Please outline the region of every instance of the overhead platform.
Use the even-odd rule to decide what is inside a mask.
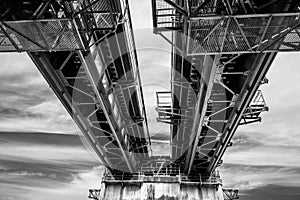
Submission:
[[[300,39],[299,30],[300,32],[300,12],[296,13],[261,14],[226,16],[206,16],[194,18],[190,21],[188,35],[189,39],[187,47],[187,51],[189,55],[213,54],[222,53],[220,54],[245,53],[276,52],[295,51],[299,51],[300,47],[299,43]]]
[[[74,20],[70,19],[44,19],[40,20],[35,20],[13,21],[2,21],[0,24],[0,52],[20,52],[29,51],[33,52],[42,51],[65,51],[85,49],[85,46],[82,41]]]
[[[131,174],[141,167],[141,161],[149,158],[151,149],[141,84],[135,47],[132,31],[130,14],[127,0],[113,1],[109,0],[55,1],[57,0],[43,1],[31,0],[17,1],[0,1],[0,52],[27,52],[48,83],[78,126],[104,165],[114,174],[121,172]]]
[[[232,145],[231,140],[238,126],[261,121],[261,113],[268,110],[262,94],[258,89],[260,85],[266,82],[265,76],[278,52],[299,51],[300,33],[300,13],[299,8],[300,2],[296,0],[276,0],[272,1],[244,0],[237,1],[233,0],[152,0],[154,33],[159,34],[172,44],[172,72],[170,97],[172,104],[169,105],[171,113],[167,115],[171,128],[171,160],[181,166],[181,171],[192,177],[199,176],[206,177],[211,175],[222,162],[222,157],[226,149]],[[173,38],[168,38],[167,31],[173,31]],[[159,113],[159,117],[164,116]]]
[[[182,50],[188,55],[211,55],[218,54],[249,53],[299,51],[300,29],[300,10],[296,9],[290,12],[285,12],[283,9],[288,6],[293,6],[297,7],[297,1],[293,0],[283,1],[277,1],[273,4],[265,3],[260,8],[255,4],[259,5],[257,1],[235,1],[229,0],[225,1],[213,0],[191,0],[188,6],[183,0],[153,0],[153,8],[154,28],[156,33],[162,34],[166,31],[179,31],[187,37],[183,40],[186,44]],[[278,9],[280,5],[282,10]]]

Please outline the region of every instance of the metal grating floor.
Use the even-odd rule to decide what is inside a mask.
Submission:
[[[189,38],[188,54],[193,55],[227,53],[245,53],[283,51],[293,51],[298,50],[300,46],[299,41],[300,37],[299,30],[300,23],[299,14],[295,13],[291,14],[261,15],[253,15],[206,17],[201,17],[192,19],[189,32],[188,34]],[[280,45],[273,45],[279,41]]]
[[[79,32],[77,30],[75,25],[71,19],[48,19],[46,20],[37,20],[15,21],[11,21],[1,22],[0,27],[0,52],[10,52],[33,51],[64,51],[72,49],[75,50],[84,49],[84,46],[80,38]]]

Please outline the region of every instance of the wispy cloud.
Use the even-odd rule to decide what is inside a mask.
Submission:
[[[263,93],[270,111],[263,114],[263,122],[261,123],[239,127],[239,131],[237,135],[241,132],[243,134],[247,134],[252,138],[258,140],[267,145],[294,146],[298,146],[300,143],[300,131],[299,133],[300,125],[299,121],[300,115],[300,106],[299,102],[300,94],[300,88],[298,83],[300,78],[300,74],[297,69],[295,69],[299,62],[299,53],[284,53],[278,55],[273,64],[267,76],[270,79],[268,84],[262,86]]]
[[[1,54],[0,57],[1,63],[0,86],[0,130],[5,131],[27,131],[50,132],[56,132],[68,134],[74,134],[74,125],[70,117],[53,93],[34,65],[26,55],[27,54]]]
[[[36,176],[45,177],[49,175],[44,174],[41,172],[35,172],[21,171],[18,171],[14,172],[9,172],[8,175],[17,176]],[[49,177],[53,177],[54,178],[56,177],[55,174],[50,174]]]
[[[289,198],[287,193],[283,193],[276,197],[269,192],[275,188],[289,188],[293,191],[300,187],[300,155],[299,157],[300,147],[299,116],[300,106],[298,100],[300,97],[300,88],[294,85],[300,77],[298,73],[291,75],[298,60],[298,54],[279,54],[272,67],[268,75],[270,83],[262,87],[267,103],[270,108],[269,112],[263,114],[263,122],[245,126],[240,126],[233,139],[233,147],[228,148],[224,157],[224,166],[220,168],[221,173],[226,187],[233,187],[241,189],[243,195],[247,194],[250,199],[259,196],[262,198],[287,199],[297,199],[297,193]],[[268,192],[269,196],[263,194]]]
[[[85,163],[94,163],[98,160],[91,160],[92,157],[96,158],[96,157],[93,151],[90,151],[90,155],[88,155],[88,149],[85,149],[78,136],[74,135],[49,134],[45,133],[2,133],[0,131],[0,156],[2,161],[12,161],[19,162],[52,164],[65,165]]]
[[[2,196],[0,199],[52,199],[58,195],[66,199],[83,199],[87,194],[89,187],[94,188],[100,188],[100,178],[104,168],[103,166],[95,167],[100,163],[94,154],[83,147],[78,136],[74,135],[51,134],[41,133],[20,133],[6,132],[0,134],[0,192]],[[74,193],[75,190],[79,192]]]
[[[289,145],[291,146],[285,145],[287,144],[280,145],[276,139],[274,142],[271,140],[267,142],[263,139],[262,140],[259,133],[252,132],[244,133],[239,132],[233,141],[234,141],[234,146],[227,149],[224,159],[226,163],[235,164],[260,165],[284,166],[295,167],[300,167],[300,158],[298,155],[300,148],[299,144]]]
[[[245,191],[267,186],[271,185],[292,186],[296,186],[300,187],[300,168],[289,167],[271,166],[264,165],[258,166],[260,165],[254,166],[250,165],[232,164],[225,164],[220,170],[225,188],[236,188],[242,190],[240,191]]]
[[[27,172],[7,174],[4,178],[11,181],[11,183],[4,182],[0,181],[0,192],[2,196],[0,199],[4,199],[11,200],[9,199],[20,200],[32,200],[39,199],[48,200],[53,199],[59,197],[64,199],[81,200],[87,198],[88,189],[100,188],[100,182],[103,170],[103,167],[94,167],[89,169],[78,171],[72,174],[72,178],[68,181],[56,180],[56,176],[52,174],[47,176],[41,173],[37,172],[38,173]]]
[[[261,199],[266,200],[264,199],[277,200],[286,200],[284,199],[291,200],[299,200],[300,192],[299,194],[300,188],[300,187],[294,186],[282,186],[274,185],[270,185],[268,186],[259,188],[243,192],[240,196],[242,197],[240,199],[246,200]]]

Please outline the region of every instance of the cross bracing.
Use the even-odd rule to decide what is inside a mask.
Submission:
[[[90,143],[101,160],[107,167],[113,178],[120,177],[130,179],[136,176],[136,171],[146,176],[172,175],[177,174],[185,180],[208,180],[216,171],[217,166],[222,165],[222,157],[227,148],[232,145],[231,140],[239,125],[261,121],[261,113],[268,110],[259,87],[266,80],[265,76],[277,53],[284,51],[299,51],[300,34],[299,1],[293,0],[277,0],[269,1],[249,0],[245,1],[219,0],[152,0],[155,33],[163,35],[172,45],[172,68],[171,91],[157,93],[158,105],[156,109],[158,113],[158,121],[169,124],[171,128],[170,137],[171,152],[169,157],[151,157],[151,139],[148,132],[148,126],[139,71],[128,2],[124,0],[115,1],[109,0],[76,0],[60,1],[56,0],[40,1],[31,0],[23,1],[7,1],[0,2],[0,52],[27,52]],[[166,31],[174,31],[173,38],[169,38],[162,34]],[[234,197],[235,193],[231,191],[228,195]],[[168,102],[160,101],[164,97]]]

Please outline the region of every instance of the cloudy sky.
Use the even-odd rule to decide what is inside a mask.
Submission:
[[[225,183],[241,189],[243,194],[246,195],[244,199],[267,199],[300,199],[300,131],[299,132],[300,107],[299,101],[300,95],[300,86],[298,83],[300,76],[300,71],[296,67],[300,61],[300,57],[298,53],[285,53],[278,55],[271,68],[267,76],[270,81],[268,84],[261,87],[269,107],[269,112],[263,114],[263,122],[261,123],[250,125],[240,127],[235,135],[234,141],[234,146],[228,149],[224,158],[225,163],[221,169]],[[234,172],[234,178],[230,172]]]
[[[87,189],[92,188],[99,188],[103,168],[96,157],[87,145],[82,144],[83,139],[71,119],[26,54],[0,54],[0,176],[0,200],[24,200],[49,200],[54,198],[78,200],[87,199]],[[300,71],[299,67],[300,55],[292,52],[278,55],[268,75],[270,82],[262,87],[270,111],[264,114],[262,123],[244,126],[239,128],[234,139],[234,146],[227,151],[224,157],[224,164],[220,170],[225,187],[240,189],[241,200],[259,199],[257,200],[300,200],[300,102]],[[135,36],[139,50],[138,54],[147,106],[148,116],[153,118],[157,115],[153,110],[153,101],[155,101],[155,91],[163,91],[168,90],[170,78],[168,74],[170,69],[169,50],[167,46],[161,39],[146,34],[152,33],[147,28],[152,27],[150,7],[152,3],[148,0],[130,0],[134,27],[138,29]],[[168,131],[168,127],[156,123],[152,120],[149,125],[152,136],[156,137],[152,130],[158,130],[163,135]],[[165,145],[159,144],[156,149],[169,148]],[[144,38],[154,37],[146,42]]]

